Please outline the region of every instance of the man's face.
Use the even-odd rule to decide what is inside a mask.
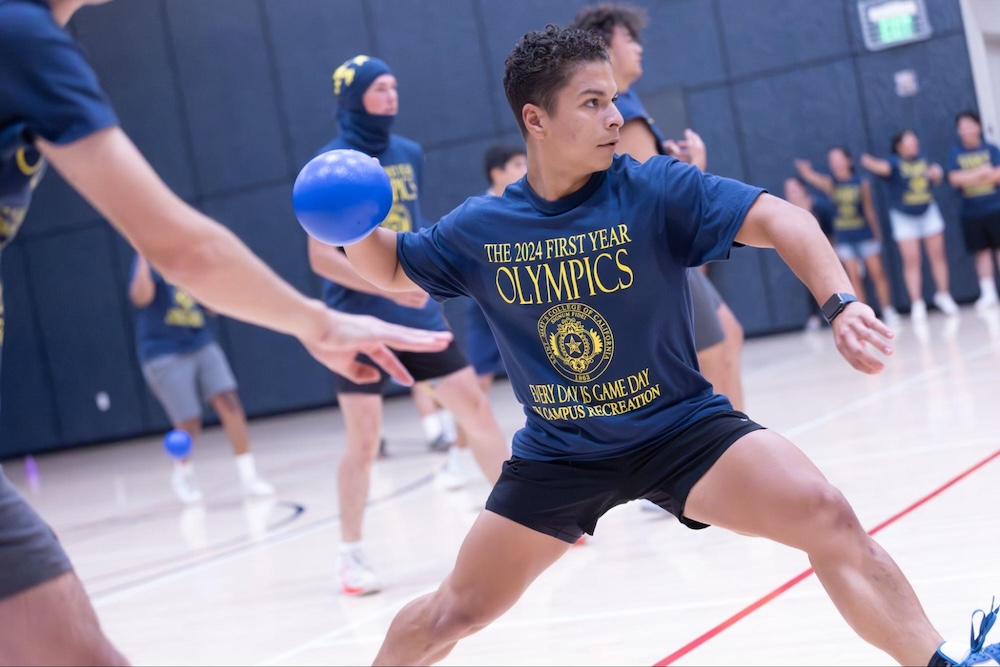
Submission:
[[[374,80],[364,94],[362,100],[365,110],[370,114],[380,116],[395,116],[398,112],[398,95],[396,78],[391,74],[382,74]]]
[[[540,111],[539,121],[541,128],[539,147],[543,154],[545,164],[564,173],[577,173],[581,175],[607,169],[611,165],[623,120],[613,100],[617,95],[617,88],[610,64],[605,61],[594,61],[579,66],[564,86],[557,92],[550,112]]]
[[[957,127],[957,131],[963,144],[968,147],[973,147],[979,144],[981,136],[981,125],[971,118],[967,117],[962,117],[959,121]]]
[[[833,148],[828,153],[828,162],[832,175],[839,180],[849,180],[852,174],[851,169],[852,165],[850,159],[843,151],[838,148]]]
[[[497,191],[502,192],[509,185],[515,182],[524,176],[527,170],[527,160],[524,154],[513,155],[501,168],[495,168],[491,170],[491,179],[493,186]]]
[[[919,139],[914,133],[907,131],[901,138],[899,145],[899,152],[900,156],[906,159],[911,159],[919,155],[920,149]]]
[[[642,58],[643,48],[634,35],[626,27],[618,25],[613,30],[611,39],[607,50],[612,62],[612,66],[618,80],[631,82],[639,78],[642,74]]]

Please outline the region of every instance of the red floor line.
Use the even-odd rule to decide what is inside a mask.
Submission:
[[[662,667],[670,665],[744,618],[795,586],[813,574],[812,568],[804,571],[716,626],[656,663],[653,667]],[[874,535],[901,519],[1000,456],[1000,448],[992,454],[904,509],[880,523],[868,531],[868,535]]]

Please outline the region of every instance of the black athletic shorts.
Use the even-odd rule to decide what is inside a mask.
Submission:
[[[533,461],[514,457],[505,463],[501,475],[486,504],[486,509],[531,529],[574,544],[585,532],[593,535],[598,519],[613,507],[637,499],[648,499],[676,516],[680,522],[692,529],[700,529],[708,527],[683,516],[687,496],[694,486],[733,443],[746,434],[764,428],[739,411],[720,411],[701,420],[661,443],[645,447],[619,457],[595,461]]]
[[[968,252],[973,253],[985,250],[995,250],[1000,249],[1000,212],[979,216],[963,216],[961,221],[964,240]]]
[[[444,377],[471,365],[459,342],[453,340],[449,346],[440,352],[417,352],[393,351],[417,382],[432,380]],[[368,384],[357,384],[345,377],[334,373],[334,384],[336,393],[380,394],[391,377],[364,355],[360,355],[359,359],[376,367],[380,371],[381,380]]]

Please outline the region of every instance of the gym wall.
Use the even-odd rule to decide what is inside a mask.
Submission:
[[[297,170],[335,133],[331,73],[340,62],[362,52],[386,59],[399,79],[401,111],[395,130],[422,143],[428,157],[422,210],[431,221],[486,187],[481,171],[482,152],[493,141],[520,141],[500,84],[504,59],[518,36],[549,21],[565,25],[584,3],[573,0],[122,0],[80,11],[69,27],[83,44],[119,114],[123,126],[168,184],[190,203],[226,224],[285,278],[308,294],[319,295],[319,280],[309,271],[305,236],[293,217],[290,192]],[[644,34],[644,76],[637,86],[654,118],[673,137],[689,125],[701,134],[709,147],[709,171],[762,185],[778,195],[795,157],[807,157],[824,170],[826,149],[837,143],[885,156],[891,134],[905,126],[916,129],[930,158],[943,162],[951,139],[954,113],[976,104],[957,0],[926,0],[934,32],[930,40],[873,54],[864,50],[855,0],[644,0],[651,21]],[[43,181],[19,238],[2,256],[6,315],[0,420],[0,458],[167,430],[167,419],[146,388],[136,358],[126,281],[132,250],[52,171]],[[222,318],[214,325],[235,369],[248,415],[261,416],[334,403],[330,377],[293,339]],[[805,289],[773,252],[740,248],[729,262],[713,265],[710,273],[750,336],[800,328],[810,312]],[[949,222],[948,241],[956,300],[974,300],[978,288],[957,227],[957,198],[945,187],[935,192]],[[894,72],[915,69],[921,90],[914,98],[896,96]],[[897,307],[907,308],[895,249],[886,251]],[[882,221],[888,231],[883,187],[876,186]],[[98,393],[110,398],[102,411]]]

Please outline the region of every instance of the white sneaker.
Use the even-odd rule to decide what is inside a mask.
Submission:
[[[178,498],[185,504],[194,504],[202,502],[203,497],[197,483],[193,468],[190,464],[180,464],[175,465],[171,480],[171,484],[174,491]]]
[[[274,486],[255,475],[250,477],[241,478],[240,483],[241,490],[244,496],[251,497],[264,497],[276,494],[276,490]]]
[[[913,302],[912,301],[910,314],[911,320],[915,322],[925,322],[927,319],[927,306],[924,300],[918,300]]]
[[[948,316],[954,316],[959,314],[959,307],[948,292],[939,292],[934,295],[933,300],[935,306]]]
[[[340,579],[343,592],[347,595],[360,596],[375,593],[381,591],[381,583],[367,561],[363,553],[359,548],[346,551],[342,551],[340,555]]]
[[[453,460],[450,459],[445,465],[440,468],[435,475],[435,482],[443,489],[447,491],[454,491],[462,488],[466,485],[468,480],[462,471],[455,465]]]
[[[998,302],[998,298],[996,292],[985,292],[975,303],[975,309],[980,312],[987,310],[996,306]]]

